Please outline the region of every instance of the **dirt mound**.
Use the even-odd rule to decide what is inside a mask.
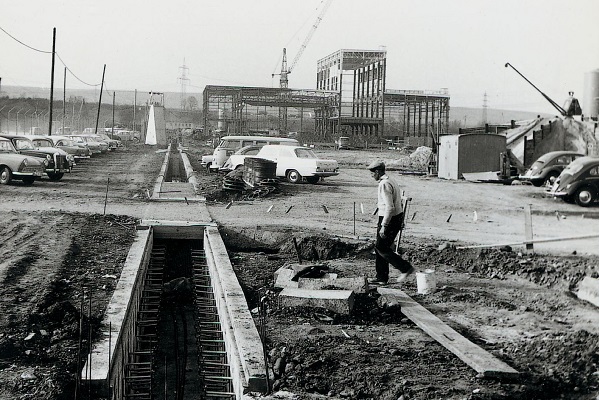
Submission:
[[[0,291],[0,382],[0,398],[71,399],[74,392],[75,378],[89,348],[89,337],[97,341],[97,330],[135,234],[135,220],[129,217],[109,215],[66,214],[57,212],[42,212],[35,216],[15,214],[8,226],[0,224],[0,231],[17,227],[20,221],[27,221],[30,232],[43,232],[43,235],[22,235],[16,240],[5,241],[2,248],[6,270]],[[20,248],[31,249],[22,256],[14,257]],[[80,338],[80,323],[83,334]]]

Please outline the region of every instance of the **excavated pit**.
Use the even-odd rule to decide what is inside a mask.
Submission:
[[[148,206],[146,214],[150,219],[142,220],[103,322],[104,338],[91,350],[77,386],[102,398],[161,399],[165,398],[240,399],[247,392],[267,392],[263,345],[232,267],[219,231],[213,223],[192,219],[205,220],[208,214],[205,210],[188,215],[184,221],[173,221],[168,207],[155,204]],[[195,195],[193,170],[181,149],[175,153],[169,145],[150,200],[190,204],[190,200],[203,201]]]

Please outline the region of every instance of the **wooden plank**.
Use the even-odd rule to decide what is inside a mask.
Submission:
[[[498,359],[477,345],[471,342],[446,324],[402,291],[397,289],[383,288],[377,288],[378,292],[382,295],[390,296],[395,298],[399,301],[402,313],[426,333],[454,354],[477,372],[485,377],[506,378],[513,378],[519,375],[518,371]]]
[[[525,244],[527,253],[534,253],[533,236],[532,221],[532,217],[531,204],[527,204],[524,208],[525,214]]]

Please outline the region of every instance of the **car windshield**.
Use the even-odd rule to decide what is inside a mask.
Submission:
[[[53,147],[53,145],[51,141],[46,139],[33,139],[32,141],[35,146],[38,147]]]
[[[317,158],[315,154],[312,150],[308,149],[299,148],[295,150],[295,153],[298,158]]]
[[[15,142],[15,147],[19,150],[33,150],[35,149],[32,142],[28,139],[16,139]]]
[[[77,145],[74,143],[74,141],[67,139],[62,139],[57,142],[58,147],[59,146],[73,146]]]

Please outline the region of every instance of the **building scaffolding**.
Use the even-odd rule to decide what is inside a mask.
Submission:
[[[446,89],[438,91],[410,90],[386,90],[386,49],[373,50],[339,50],[317,61],[316,89],[302,89],[226,86],[206,86],[203,95],[204,124],[205,132],[217,133],[284,135],[299,134],[304,141],[331,142],[342,136],[349,137],[351,145],[360,147],[372,143],[380,143],[386,140],[402,141],[409,146],[432,146],[438,136],[448,132],[450,94]]]
[[[204,90],[203,96],[204,127],[206,132],[221,133],[286,135],[291,132],[311,134],[323,141],[333,139],[334,126],[339,106],[339,98],[335,92],[321,90],[255,87],[225,86],[207,85]],[[285,114],[285,118],[280,117]]]
[[[427,146],[432,147],[435,138],[440,134],[447,133],[449,122],[450,96],[447,90],[435,91],[409,90],[386,90],[384,96],[384,112],[385,136],[404,141],[404,144],[411,146]]]

